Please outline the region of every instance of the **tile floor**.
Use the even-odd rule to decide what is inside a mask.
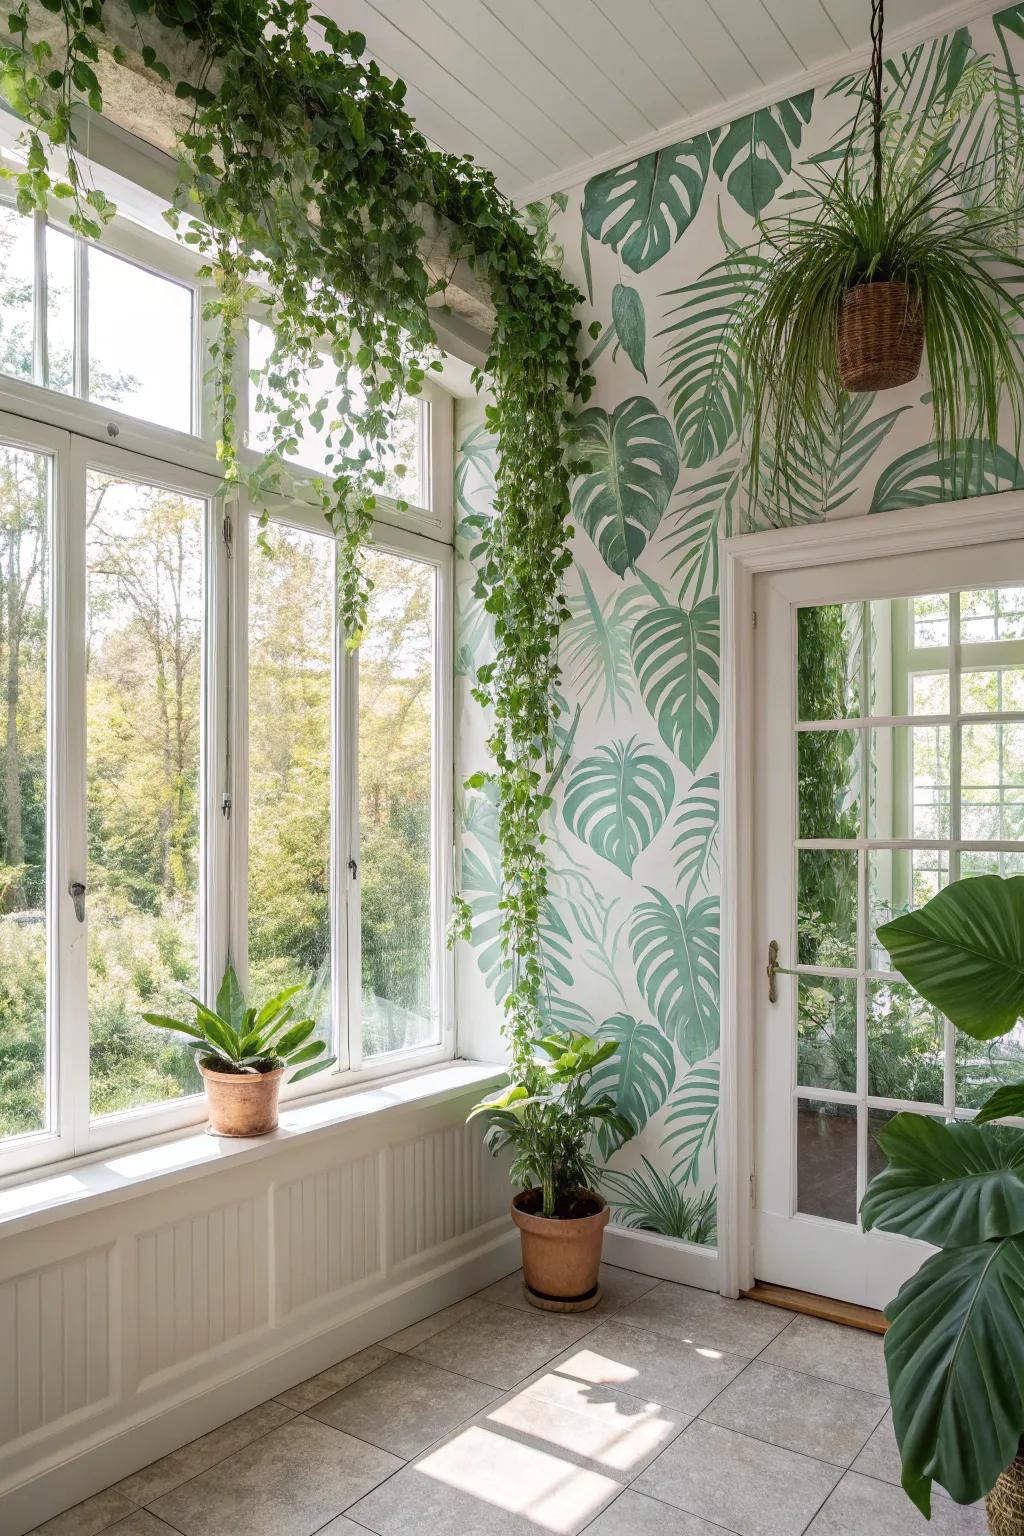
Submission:
[[[898,1488],[899,1464],[888,1411],[880,1338],[745,1301],[740,1302],[605,1266],[600,1308],[572,1318],[530,1309],[517,1274],[339,1363],[37,1528],[49,1536],[383,1536],[576,1536],[723,1536],[905,1536],[929,1530]],[[930,1527],[935,1536],[979,1536],[987,1529],[983,1508],[963,1509],[939,1495]]]

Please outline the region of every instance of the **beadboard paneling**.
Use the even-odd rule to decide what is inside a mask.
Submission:
[[[326,1168],[279,1186],[275,1193],[275,1216],[277,1271],[276,1315],[282,1319],[299,1308],[343,1290],[381,1271],[378,1156],[371,1155]]]
[[[504,1167],[486,1151],[477,1124],[445,1126],[393,1149],[391,1228],[392,1261],[397,1264],[462,1235],[507,1212],[510,1192]]]

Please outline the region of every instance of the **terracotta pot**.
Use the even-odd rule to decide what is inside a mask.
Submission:
[[[923,329],[921,307],[905,282],[878,282],[862,283],[846,292],[840,307],[837,332],[837,358],[840,380],[849,392],[870,392],[900,386],[913,380],[920,371],[923,352]]]
[[[210,1134],[228,1137],[253,1137],[268,1134],[278,1126],[278,1098],[284,1067],[266,1073],[238,1074],[217,1072],[200,1064],[199,1069],[205,1082]]]
[[[993,1536],[1020,1536],[1024,1529],[1024,1440],[1022,1440],[1016,1457],[1000,1475],[985,1501],[989,1528]]]
[[[540,1192],[535,1190],[517,1195],[512,1202],[512,1219],[520,1230],[524,1276],[529,1298],[542,1308],[545,1303],[582,1303],[592,1297],[595,1305],[598,1298],[597,1288],[604,1230],[611,1213],[606,1202],[598,1195],[580,1191],[600,1205],[594,1214],[577,1218],[546,1218],[531,1213],[528,1206],[536,1201]]]

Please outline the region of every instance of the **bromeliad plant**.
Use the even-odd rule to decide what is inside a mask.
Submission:
[[[760,223],[758,243],[744,254],[745,292],[735,320],[732,349],[741,378],[749,435],[749,479],[753,504],[764,475],[768,495],[790,499],[808,459],[833,442],[846,390],[874,390],[908,382],[919,371],[922,337],[927,356],[938,457],[959,463],[969,442],[996,450],[1001,405],[1012,414],[1017,441],[1024,421],[1023,306],[1014,290],[1024,276],[1016,235],[1024,212],[1019,187],[1008,188],[991,156],[965,174],[952,169],[955,116],[922,139],[884,121],[882,95],[882,2],[873,0],[869,155],[858,117],[838,171],[818,170],[795,195],[796,211]],[[737,270],[737,256],[732,253],[722,266]]]
[[[599,1124],[607,1126],[622,1142],[634,1136],[634,1125],[618,1111],[609,1094],[593,1095],[592,1072],[619,1049],[618,1041],[598,1041],[586,1035],[568,1031],[550,1033],[535,1041],[538,1054],[520,1065],[512,1085],[497,1097],[480,1102],[468,1118],[482,1117],[486,1126],[485,1143],[494,1156],[510,1147],[514,1153],[509,1177],[522,1191],[541,1190],[541,1215],[549,1220],[571,1215],[580,1194],[596,1189],[599,1170],[592,1153],[592,1140]]]
[[[1006,1116],[1024,1116],[1024,1081],[996,1088],[971,1122],[943,1123],[923,1114],[898,1113],[877,1136],[889,1166],[870,1183],[861,1206],[863,1226],[918,1239],[938,1247],[887,1307],[886,1361],[905,1490],[924,1515],[930,1515],[931,1483],[937,1480],[959,1503],[971,1503],[991,1491],[1015,1458],[1024,1432],[1024,1129],[989,1123]],[[919,910],[901,916],[877,929],[895,967],[921,995],[975,1041],[990,1042],[1009,1032],[1024,1015],[1024,877],[982,876],[952,883]]]
[[[327,1049],[324,1041],[310,1039],[316,1028],[315,1019],[297,1016],[291,1002],[305,987],[293,984],[270,998],[259,1008],[247,1004],[232,966],[227,966],[212,1010],[195,997],[190,998],[195,1011],[194,1020],[179,1019],[156,1013],[145,1013],[141,1016],[150,1025],[185,1036],[199,1063],[209,1071],[231,1075],[265,1074],[283,1069],[293,1069],[289,1082],[297,1082],[331,1066],[337,1057],[324,1055]]]

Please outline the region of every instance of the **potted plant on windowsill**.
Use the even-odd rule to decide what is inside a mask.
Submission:
[[[634,1129],[607,1094],[594,1095],[591,1084],[592,1072],[618,1050],[618,1041],[600,1041],[576,1032],[553,1032],[535,1041],[538,1054],[515,1070],[515,1080],[504,1092],[475,1106],[469,1118],[482,1117],[486,1124],[485,1143],[493,1154],[512,1148],[511,1181],[521,1189],[512,1202],[512,1219],[520,1229],[524,1276],[529,1301],[546,1310],[587,1310],[600,1300],[598,1280],[604,1229],[610,1217],[607,1203],[595,1190],[598,1169],[591,1152],[592,1136],[599,1122],[611,1128],[622,1142],[632,1137]]]
[[[232,965],[227,967],[212,1010],[196,998],[190,998],[195,1010],[194,1022],[152,1013],[141,1015],[150,1025],[186,1036],[205,1084],[210,1134],[228,1137],[252,1137],[268,1134],[278,1126],[278,1094],[285,1071],[295,1067],[289,1082],[297,1082],[330,1066],[337,1058],[325,1055],[325,1042],[311,1039],[317,1022],[310,1018],[297,1018],[290,1001],[304,989],[301,984],[290,986],[270,998],[259,1008],[247,1005]]]
[[[1024,1113],[1024,1081],[1000,1086],[985,1100],[973,1121],[942,1122],[922,1114],[898,1113],[877,1136],[889,1164],[869,1185],[860,1208],[864,1226],[929,1242],[937,1248],[886,1308],[885,1354],[904,1489],[927,1517],[934,1479],[959,1503],[972,1503],[984,1495],[994,1536],[1021,1536],[1024,1518],[1024,1129],[988,1122]],[[1010,1031],[1024,1014],[1024,877],[981,876],[950,884],[919,910],[897,917],[877,930],[896,970],[961,1030],[976,1041],[991,1042]]]

